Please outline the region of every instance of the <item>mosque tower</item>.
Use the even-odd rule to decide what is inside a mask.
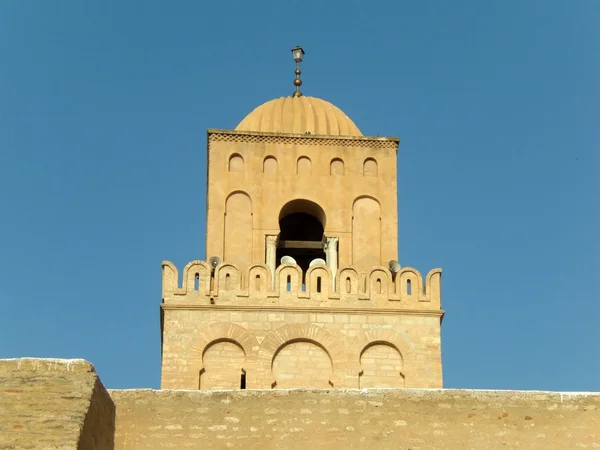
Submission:
[[[175,265],[163,261],[161,319],[163,389],[247,389],[411,387],[442,388],[440,329],[442,314],[440,299],[441,269],[433,269],[423,278],[418,271],[398,264],[397,167],[398,138],[365,136],[347,115],[329,102],[301,94],[300,64],[304,51],[298,46],[291,51],[297,64],[294,95],[268,101],[248,114],[234,130],[209,129],[207,155],[208,184],[207,193],[206,261],[192,261],[183,268],[181,279]]]

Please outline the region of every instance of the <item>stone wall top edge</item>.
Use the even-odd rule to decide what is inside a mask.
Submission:
[[[0,370],[46,371],[59,371],[64,370],[70,372],[82,372],[96,373],[93,364],[83,359],[46,358],[34,357],[21,357],[17,358],[0,359]]]
[[[600,401],[600,392],[570,391],[572,392],[530,390],[504,390],[482,389],[449,389],[427,388],[404,388],[400,389],[394,388],[352,389],[280,389],[275,390],[267,389],[225,390],[213,390],[207,391],[179,389],[169,389],[161,390],[144,388],[142,389],[108,389],[109,394],[127,394],[150,393],[159,395],[182,394],[190,394],[200,396],[220,396],[224,394],[242,397],[261,396],[265,394],[271,394],[275,397],[280,396],[311,394],[341,396],[345,395],[356,396],[389,394],[404,397],[415,396],[419,397],[428,396],[446,397],[459,396],[471,396],[475,398],[481,398],[516,397],[529,398],[542,395],[564,399],[564,397],[588,397]]]
[[[326,135],[312,134],[308,135],[304,134],[292,133],[262,132],[242,131],[210,128],[206,130],[209,137],[213,134],[233,135],[262,136],[268,136],[270,137],[275,136],[300,138],[309,139],[326,139],[334,141],[339,140],[373,141],[386,141],[399,142],[401,138],[397,137],[371,136],[354,136],[332,135]]]
[[[432,309],[424,307],[420,308],[380,308],[376,307],[366,308],[335,306],[328,304],[322,305],[316,304],[312,306],[304,307],[292,305],[256,304],[229,303],[220,305],[205,304],[201,304],[189,302],[177,302],[177,297],[172,296],[163,300],[174,301],[171,303],[161,303],[159,307],[163,310],[196,310],[227,311],[268,312],[316,313],[321,314],[325,313],[359,315],[393,315],[404,314],[409,315],[441,317],[445,315],[445,311],[441,309]]]

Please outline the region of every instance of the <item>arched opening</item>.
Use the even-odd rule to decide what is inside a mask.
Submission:
[[[405,387],[405,377],[403,371],[403,358],[398,348],[389,342],[383,341],[375,341],[366,346],[362,351],[360,357],[361,370],[359,374],[359,388],[401,388]]]
[[[279,218],[280,231],[277,250],[277,265],[280,265],[280,261],[283,256],[292,256],[303,271],[303,280],[311,262],[317,258],[325,259],[324,242],[324,231],[326,220],[325,213],[319,205],[308,200],[299,199],[287,203],[281,210]]]
[[[244,368],[246,357],[244,350],[238,342],[230,339],[217,339],[206,346],[202,356],[203,367],[200,371],[199,376],[199,389],[203,390],[222,389],[245,389],[246,381],[246,372]]]
[[[331,376],[333,372],[333,363],[327,349],[320,343],[311,339],[293,339],[283,344],[275,353],[271,362],[271,369],[275,379],[271,388],[283,389],[300,388],[322,388],[327,389],[332,387]]]

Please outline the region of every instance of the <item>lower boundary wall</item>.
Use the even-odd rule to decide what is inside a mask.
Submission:
[[[0,360],[0,449],[56,449],[107,450],[227,448],[262,449],[400,449],[404,450],[467,449],[600,449],[600,393],[564,393],[525,391],[495,391],[416,389],[323,390],[232,390],[228,391],[142,390],[105,390],[92,365],[82,360],[39,359],[24,358],[12,360]]]
[[[115,449],[209,448],[280,449],[401,449],[405,450],[454,449],[600,449],[600,393],[564,393],[523,391],[434,390],[420,389],[325,390],[298,390],[185,391],[167,390],[109,390],[117,409]]]
[[[0,449],[20,449],[109,450],[114,448],[115,422],[115,407],[92,364],[83,360],[27,358],[0,360]]]

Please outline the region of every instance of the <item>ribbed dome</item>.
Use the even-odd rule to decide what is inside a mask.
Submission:
[[[302,96],[300,97],[283,97],[269,101],[256,108],[239,123],[235,130],[240,131],[294,133],[303,134],[307,133],[319,135],[362,136],[360,131],[348,116],[338,108],[329,102],[313,97]]]

